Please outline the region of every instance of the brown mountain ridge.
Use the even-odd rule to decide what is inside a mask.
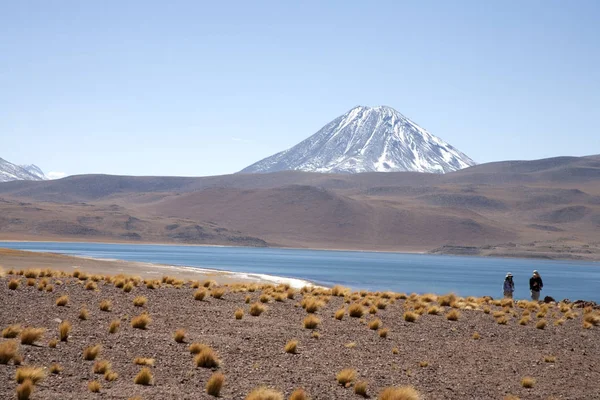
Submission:
[[[600,259],[600,156],[562,157],[531,161],[512,161],[483,164],[443,175],[406,172],[347,174],[322,174],[291,171],[266,174],[239,174],[205,177],[147,177],[92,175],[73,176],[59,180],[36,182],[20,181],[0,183],[0,239],[162,242],[169,243],[296,247],[364,250],[438,252],[442,253]]]

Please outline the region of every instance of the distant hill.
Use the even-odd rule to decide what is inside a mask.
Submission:
[[[470,158],[441,139],[431,134],[392,108],[384,106],[374,107],[358,106],[330,122],[315,134],[293,147],[262,160],[242,170],[241,173],[265,173],[292,170],[311,172],[334,173],[389,172],[407,171],[436,173],[444,173],[458,170],[476,164]]]
[[[135,240],[133,241],[354,249],[371,250],[462,252],[481,254],[566,257],[600,259],[600,157],[564,157],[531,161],[513,161],[483,164],[445,174],[407,172],[336,174],[290,171],[262,174],[238,174],[197,178],[90,175],[73,176],[55,181],[15,181],[0,184],[0,239]]]

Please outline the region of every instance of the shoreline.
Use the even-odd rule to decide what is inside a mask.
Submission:
[[[160,278],[164,275],[175,276],[179,278],[196,280],[200,279],[213,280],[220,284],[244,283],[269,284],[288,284],[295,289],[300,289],[305,286],[316,287],[326,287],[307,280],[274,275],[231,271],[199,267],[174,265],[114,259],[106,259],[82,256],[67,255],[60,253],[17,250],[0,247],[0,270],[41,268],[47,268],[62,270],[66,272],[77,269],[93,274],[123,275],[140,276],[146,278]]]

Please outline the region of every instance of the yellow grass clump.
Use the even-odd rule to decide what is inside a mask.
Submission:
[[[268,303],[270,299],[270,296],[266,294],[261,294],[259,297],[259,301],[262,303]]]
[[[69,300],[69,296],[68,295],[64,295],[57,298],[56,303],[57,306],[65,306],[68,304]]]
[[[528,316],[524,316],[518,321],[519,325],[526,325],[530,322],[531,318]]]
[[[29,287],[35,286],[36,283],[36,279],[27,279],[26,284]]]
[[[217,373],[213,373],[207,382],[206,386],[206,390],[207,394],[215,397],[219,397],[221,389],[225,380],[225,376],[219,372],[215,372]]]
[[[361,318],[364,314],[364,309],[361,305],[357,303],[352,303],[348,308],[348,312],[349,316],[356,318]]]
[[[72,326],[70,322],[65,320],[66,321],[62,321],[59,325],[59,335],[60,341],[66,342],[68,339],[69,334],[71,330]]]
[[[27,345],[31,345],[42,337],[46,330],[43,328],[38,328],[28,327],[23,329],[20,333],[20,338],[21,344]]]
[[[143,385],[151,385],[153,381],[153,377],[150,369],[146,367],[143,367],[134,379],[134,383],[136,384]]]
[[[265,311],[265,307],[260,303],[256,302],[258,303],[255,303],[250,306],[250,312],[249,310],[250,315],[255,316],[259,316]]]
[[[204,344],[200,343],[193,343],[189,346],[189,350],[191,354],[198,354],[206,347],[208,347]]]
[[[437,301],[440,306],[452,306],[453,303],[457,301],[457,297],[454,293],[450,293],[445,295],[437,297]]]
[[[476,333],[473,333],[472,338],[475,340],[479,340],[481,337],[479,333],[478,332],[474,332]]]
[[[202,301],[205,298],[206,294],[206,290],[204,289],[198,289],[194,294],[194,299],[198,301]]]
[[[174,339],[177,343],[184,343],[186,332],[184,329],[177,329],[173,335]]]
[[[583,318],[584,322],[586,322],[592,325],[596,326],[600,325],[600,314],[599,314],[595,312],[589,312],[585,314],[584,314]]]
[[[88,281],[85,286],[85,289],[88,290],[95,290],[97,289],[97,285],[96,283],[92,281]]]
[[[245,400],[283,400],[283,394],[280,392],[273,389],[266,387],[262,386],[253,390],[246,396]]]
[[[5,338],[16,338],[22,330],[21,325],[17,324],[13,324],[2,330],[2,337]]]
[[[131,282],[127,282],[123,287],[123,291],[127,293],[131,292],[133,290],[134,286],[135,285]]]
[[[11,340],[9,341],[0,342],[0,364],[7,364],[13,359],[17,356],[18,349],[18,345],[16,341]]]
[[[134,298],[133,303],[135,307],[143,307],[147,302],[147,298],[144,296],[138,296]]]
[[[540,319],[536,324],[536,328],[539,329],[544,329],[546,327],[547,323],[547,321],[543,319]]]
[[[349,387],[356,377],[357,372],[353,369],[349,368],[341,370],[336,376],[336,379],[338,383],[345,387]]]
[[[411,386],[404,386],[402,387],[389,387],[382,390],[378,396],[378,400],[421,400],[421,395],[416,389]]]
[[[288,353],[295,354],[297,353],[297,349],[298,341],[295,339],[291,339],[285,346],[285,352]]]
[[[93,373],[98,374],[104,374],[111,369],[111,364],[109,361],[105,360],[99,360],[94,363],[93,369]]]
[[[496,319],[496,321],[498,324],[505,325],[508,323],[508,318],[506,316],[502,316],[502,317]]]
[[[238,308],[234,313],[235,319],[238,320],[242,319],[244,314],[244,310],[242,308]]]
[[[339,285],[335,285],[331,290],[331,295],[334,296],[338,296],[342,297],[351,291],[347,288]]]
[[[434,305],[432,305],[428,307],[426,312],[430,315],[439,315],[442,311],[443,310],[439,307]]]
[[[26,380],[30,380],[34,384],[36,384],[42,380],[46,377],[46,373],[44,368],[31,366],[25,366],[19,367],[16,371],[15,380],[20,384]]]
[[[446,315],[446,319],[452,321],[457,321],[460,317],[460,313],[458,310],[454,309],[451,309]]]
[[[213,288],[211,291],[211,296],[216,299],[221,299],[224,294],[226,293],[226,289],[224,288]]]
[[[99,307],[101,311],[108,312],[110,312],[112,308],[112,303],[110,300],[104,299],[106,300],[102,300]]]
[[[556,361],[556,357],[554,356],[545,356],[544,359],[545,362],[548,363],[554,363]]]
[[[368,325],[368,327],[372,330],[377,330],[381,327],[382,323],[380,319],[377,318],[377,319],[372,320]]]
[[[111,370],[107,370],[104,374],[104,376],[105,380],[111,382],[117,379],[119,374]]]
[[[134,359],[134,364],[138,365],[147,366],[153,366],[155,361],[155,360],[151,358],[146,358],[138,357]]]
[[[78,318],[81,320],[86,320],[89,318],[89,314],[88,310],[84,307],[81,308]]]
[[[30,397],[34,389],[34,385],[32,381],[27,379],[16,388],[17,400],[28,400]]]
[[[336,311],[334,316],[336,320],[342,320],[345,315],[346,310],[343,308],[341,308]]]
[[[120,320],[116,319],[118,320],[115,320],[111,321],[109,328],[109,333],[113,334],[117,332],[120,327]]]
[[[216,354],[212,348],[206,346],[194,357],[194,363],[196,367],[209,368],[215,368],[219,366],[220,362]]]
[[[533,388],[536,382],[536,381],[534,378],[530,377],[523,377],[521,381],[521,386],[525,388]]]
[[[95,360],[101,350],[101,346],[100,344],[96,344],[96,345],[85,348],[83,352],[83,356],[84,360],[90,361]]]
[[[403,316],[404,320],[408,322],[414,322],[418,319],[418,315],[415,313],[410,311],[406,311]]]
[[[389,330],[388,328],[381,328],[378,333],[380,338],[386,338],[388,336]]]
[[[8,284],[8,288],[11,290],[15,290],[19,287],[20,283],[20,280],[16,279],[11,279]]]
[[[136,317],[132,318],[131,323],[131,325],[133,328],[145,330],[147,327],[151,322],[152,320],[148,314],[144,313],[142,313],[142,314]]]
[[[58,374],[64,369],[59,364],[55,363],[49,367],[49,369],[50,373],[54,374]]]
[[[355,383],[354,388],[354,393],[363,397],[367,398],[368,396],[367,390],[368,384],[366,381],[360,381]]]
[[[298,388],[290,395],[289,400],[307,400],[309,399],[308,396],[304,390],[300,388]]]
[[[392,353],[395,355],[399,354],[399,349],[396,347],[392,349]]]
[[[309,315],[304,319],[303,324],[306,329],[315,329],[319,324],[321,322],[319,318],[313,315]]]

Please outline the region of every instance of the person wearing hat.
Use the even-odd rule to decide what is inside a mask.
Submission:
[[[515,288],[512,274],[509,271],[506,275],[503,287],[504,298],[513,298],[514,287]]]
[[[533,275],[530,279],[529,283],[530,285],[531,297],[533,301],[539,301],[540,293],[543,287],[543,283],[540,275],[538,271],[534,269],[533,274]]]

